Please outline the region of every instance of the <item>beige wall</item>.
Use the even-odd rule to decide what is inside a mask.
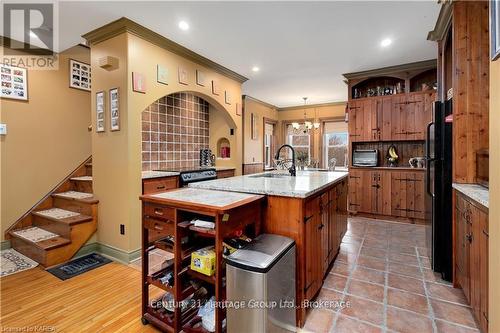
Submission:
[[[491,63],[490,68],[490,141],[489,145],[490,153],[490,169],[489,228],[489,328],[489,332],[500,332],[500,282],[497,280],[500,275],[500,261],[499,257],[500,251],[500,204],[500,174],[497,170],[500,165],[500,60]]]
[[[264,125],[263,121],[265,117],[273,120],[278,121],[278,112],[276,108],[253,99],[246,97],[243,102],[244,106],[244,155],[243,162],[244,164],[251,163],[263,163],[263,151],[264,129]],[[258,133],[256,141],[251,138],[251,115],[254,114],[257,116]]]
[[[120,87],[121,130],[117,132],[93,133],[92,149],[94,156],[94,189],[96,197],[100,200],[100,217],[98,237],[100,243],[129,252],[135,251],[140,248],[141,205],[139,199],[141,192],[141,112],[149,105],[161,97],[177,92],[188,91],[205,99],[219,112],[225,113],[230,125],[236,129],[231,150],[232,160],[223,162],[236,168],[237,174],[241,172],[242,151],[241,124],[241,117],[236,115],[236,103],[241,103],[241,84],[233,80],[168,51],[133,34],[124,33],[96,44],[92,46],[93,100],[96,92],[103,89],[107,94],[111,88]],[[98,67],[98,59],[107,55],[116,56],[119,60],[119,70],[109,71]],[[132,72],[144,73],[146,80],[146,93],[132,92]],[[169,84],[165,85],[156,82],[157,63],[165,66],[169,72]],[[178,83],[178,66],[186,68],[188,72],[188,85]],[[206,86],[200,86],[195,83],[195,69],[204,70],[206,79]],[[219,96],[212,95],[210,83],[212,79],[218,80],[221,91]],[[230,105],[224,103],[224,90],[228,90],[233,97]],[[126,225],[126,235],[119,235],[119,224]],[[93,118],[96,106],[92,102]]]
[[[321,120],[331,118],[345,118],[345,112],[346,102],[340,102],[338,103],[334,103],[323,105],[313,105],[306,107],[306,117],[312,121],[316,117]],[[295,107],[291,108],[287,108],[279,109],[278,114],[278,118],[280,122],[280,129],[281,142],[284,142],[285,123],[298,120],[300,122],[304,122],[304,107]],[[321,141],[320,130],[315,130],[314,133],[312,157],[319,161],[321,156]]]
[[[87,47],[76,46],[59,54],[59,69],[54,71],[44,70],[28,70],[28,101],[20,101],[9,99],[0,99],[0,122],[7,124],[8,132],[7,136],[0,136],[1,154],[1,237],[3,241],[5,230],[91,155],[91,136],[86,127],[91,124],[90,111],[90,92],[69,88],[68,70],[70,58],[89,63],[90,53]]]

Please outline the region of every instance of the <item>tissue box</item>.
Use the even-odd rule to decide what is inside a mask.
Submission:
[[[208,276],[212,276],[215,272],[216,257],[214,247],[210,246],[196,251],[191,254],[191,263],[190,268],[193,270]]]

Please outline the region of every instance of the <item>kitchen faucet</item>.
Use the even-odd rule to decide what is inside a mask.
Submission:
[[[291,176],[296,176],[295,157],[295,152],[294,148],[290,145],[288,144],[284,144],[278,149],[276,154],[275,157],[276,160],[279,160],[279,157],[281,149],[286,147],[290,149],[292,152],[292,164],[290,168],[288,170]]]

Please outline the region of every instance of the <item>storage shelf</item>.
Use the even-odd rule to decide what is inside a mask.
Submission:
[[[215,274],[211,276],[208,276],[188,268],[187,271],[187,272],[190,276],[201,280],[209,283],[215,285],[216,281]]]

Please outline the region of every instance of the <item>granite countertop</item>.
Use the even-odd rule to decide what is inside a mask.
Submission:
[[[452,185],[454,189],[465,195],[480,204],[489,209],[489,189],[483,186],[476,184],[465,184],[453,183]]]
[[[337,182],[347,177],[348,172],[297,171],[297,177],[292,177],[287,173],[282,172],[270,172],[206,181],[189,184],[190,188],[206,189],[237,192],[289,197],[304,198],[308,197]],[[280,174],[284,176],[277,178],[257,177],[265,174]]]
[[[212,190],[188,188],[181,188],[179,189],[150,195],[148,196],[154,198],[178,201],[193,204],[205,205],[217,207],[223,207],[237,203],[244,200],[255,198],[255,195],[245,193],[229,192]]]
[[[179,172],[174,172],[156,171],[142,171],[142,179],[146,179],[157,178],[173,176],[179,176]]]

